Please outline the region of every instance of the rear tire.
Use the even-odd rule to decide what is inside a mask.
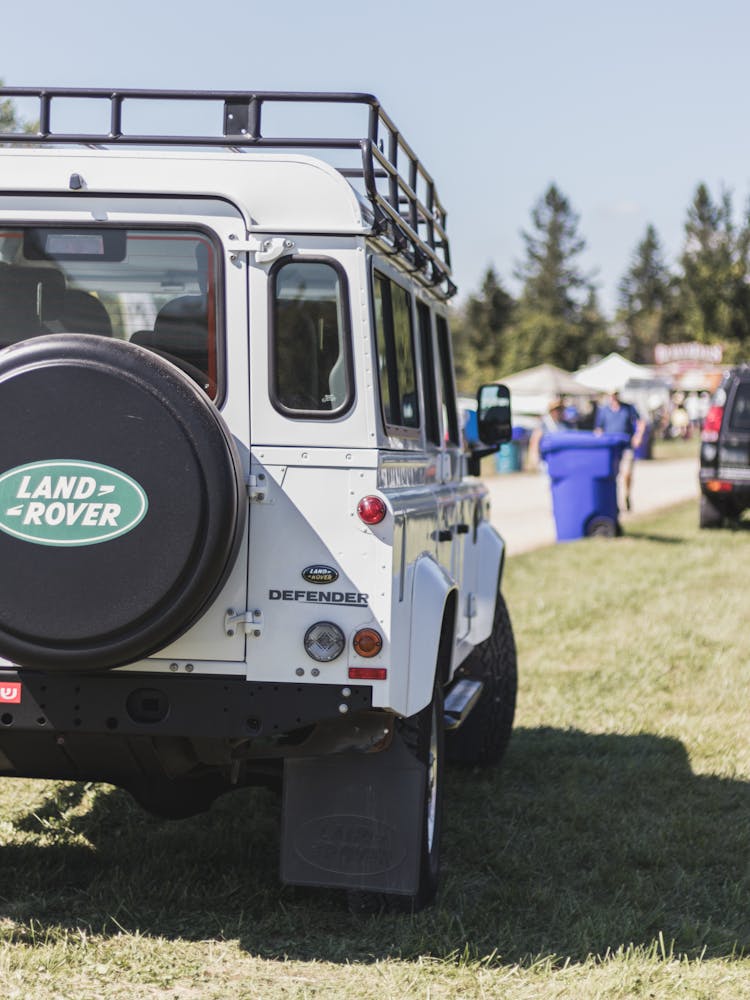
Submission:
[[[504,755],[511,735],[515,711],[517,687],[517,656],[511,621],[503,596],[498,592],[492,634],[472,652],[460,669],[459,675],[483,681],[484,688],[478,702],[466,720],[457,731],[447,734],[446,746],[448,760],[465,765],[492,766],[499,764]]]
[[[720,508],[713,500],[704,494],[701,494],[700,500],[699,519],[699,524],[700,528],[704,529],[721,528],[724,522],[724,513]]]

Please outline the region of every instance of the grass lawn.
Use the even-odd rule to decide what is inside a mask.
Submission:
[[[656,460],[669,459],[698,458],[700,454],[700,439],[699,435],[695,435],[688,439],[682,439],[666,440],[658,439],[653,442],[652,449],[653,453],[652,457]]]
[[[436,906],[417,916],[351,917],[337,893],[280,888],[276,878],[279,804],[266,790],[248,790],[223,798],[204,816],[172,823],[151,819],[119,791],[99,786],[0,779],[0,975],[4,1000],[205,1000],[259,998],[570,998],[574,1000],[613,998],[732,1000],[750,994],[750,734],[746,704],[750,667],[744,637],[750,631],[750,564],[737,557],[750,542],[748,530],[698,533],[696,503],[632,522],[625,538],[569,543],[511,558],[506,567],[506,594],[518,638],[520,681],[517,727],[502,771],[448,771],[443,886]]]

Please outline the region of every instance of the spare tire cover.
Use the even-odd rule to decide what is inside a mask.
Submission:
[[[148,656],[182,634],[210,604],[233,565],[244,532],[247,504],[240,459],[231,435],[219,413],[199,387],[173,365],[145,349],[123,341],[64,333],[25,341],[0,352],[0,653],[21,666],[40,669],[81,670],[111,668]]]

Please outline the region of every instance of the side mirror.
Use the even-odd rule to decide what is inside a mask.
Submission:
[[[477,399],[478,434],[481,442],[488,445],[498,445],[510,441],[512,437],[511,402],[509,389],[503,384],[492,383],[481,386],[478,392]]]

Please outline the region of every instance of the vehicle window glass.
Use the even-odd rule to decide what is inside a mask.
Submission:
[[[422,363],[422,377],[425,411],[425,429],[428,442],[437,446],[441,444],[440,421],[436,383],[435,354],[432,335],[432,327],[430,310],[425,303],[419,301],[417,309]]]
[[[382,276],[376,275],[374,283],[374,303],[376,342],[378,361],[379,382],[384,421],[388,425],[398,424],[398,410],[391,404],[398,396],[398,389],[395,378],[395,358],[393,354],[393,339],[386,331],[386,316],[389,330],[391,323],[390,283]]]
[[[386,425],[416,430],[420,425],[411,306],[411,297],[406,290],[380,275],[375,276],[375,320],[379,378],[384,418]]]
[[[736,388],[729,424],[731,430],[741,430],[745,431],[750,430],[750,382],[739,382]]]
[[[292,261],[283,264],[276,272],[274,279],[274,319],[272,356],[274,400],[286,410],[325,413],[340,411],[348,402],[351,394],[341,281],[336,267],[322,262]]]
[[[459,445],[460,441],[455,388],[454,381],[449,329],[444,317],[438,315],[436,322],[443,403],[446,439],[450,444]]]
[[[165,357],[191,376],[214,400],[218,393],[217,255],[210,239],[203,232],[76,227],[22,228],[0,230],[0,347],[42,334],[69,332],[91,334],[131,341]]]

